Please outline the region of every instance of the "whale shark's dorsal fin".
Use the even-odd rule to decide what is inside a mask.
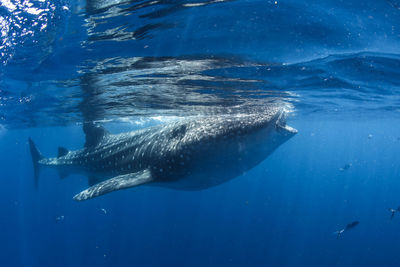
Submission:
[[[67,155],[69,151],[65,148],[63,147],[59,147],[58,150],[58,157],[61,157]]]
[[[80,201],[89,199],[98,196],[114,191],[127,188],[133,187],[153,181],[150,170],[145,170],[139,172],[126,174],[117,176],[94,185],[74,196],[74,200]]]
[[[85,147],[89,148],[97,146],[104,137],[105,136],[109,134],[107,130],[101,126],[97,125],[92,122],[88,123],[83,124],[83,130],[85,134],[86,138]]]

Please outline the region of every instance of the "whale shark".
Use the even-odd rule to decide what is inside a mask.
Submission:
[[[269,108],[262,112],[245,114],[201,116],[179,120],[125,133],[111,134],[104,127],[92,122],[83,124],[83,130],[86,138],[84,147],[79,150],[71,151],[59,146],[57,157],[45,158],[39,151],[33,142],[29,137],[29,143],[34,169],[34,177],[37,184],[39,170],[43,167],[54,167],[58,169],[61,178],[71,174],[82,174],[88,177],[89,187],[72,198],[78,201],[86,200],[118,190],[144,185],[172,188],[178,190],[201,190],[221,184],[239,176],[257,165],[270,155],[275,149],[295,135],[297,130],[287,125],[286,120],[288,112],[281,108]]]

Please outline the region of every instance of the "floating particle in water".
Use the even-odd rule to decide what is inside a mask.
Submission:
[[[103,208],[99,209],[105,214],[107,214],[107,210]]]
[[[372,133],[371,135],[370,133],[368,136],[368,139],[372,139],[373,137]]]

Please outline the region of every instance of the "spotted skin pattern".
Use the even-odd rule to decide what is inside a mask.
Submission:
[[[104,131],[103,135],[90,145],[76,151],[67,151],[65,155],[55,158],[44,158],[38,161],[38,165],[54,166],[68,173],[82,173],[92,177],[92,187],[75,196],[75,200],[83,200],[121,189],[136,186],[142,184],[172,188],[180,190],[198,190],[208,188],[225,182],[252,168],[261,162],[281,144],[293,136],[298,131],[286,125],[286,112],[282,109],[277,108],[268,110],[262,113],[209,116],[181,120],[176,122],[156,126],[136,131],[118,134],[110,134],[98,126],[99,131]]]

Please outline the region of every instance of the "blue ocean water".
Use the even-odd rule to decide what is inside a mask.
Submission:
[[[398,152],[400,147],[400,2],[396,0],[376,1],[228,1],[220,0],[200,1],[0,0],[0,160],[2,185],[0,191],[1,266],[399,266],[400,213],[391,218],[390,209],[400,207],[400,189]],[[211,114],[241,113],[278,103],[290,111],[287,123],[300,132],[281,146],[263,162],[243,175],[223,184],[206,190],[186,192],[144,186],[115,192],[84,202],[75,202],[71,197],[87,187],[87,178],[78,174],[60,180],[57,170],[43,168],[38,186],[34,184],[32,162],[27,139],[31,137],[45,156],[56,156],[58,146],[79,150],[85,142],[82,122],[97,121],[114,133],[138,129],[184,117]],[[340,238],[334,233],[354,221],[360,222],[355,228],[344,232]]]

